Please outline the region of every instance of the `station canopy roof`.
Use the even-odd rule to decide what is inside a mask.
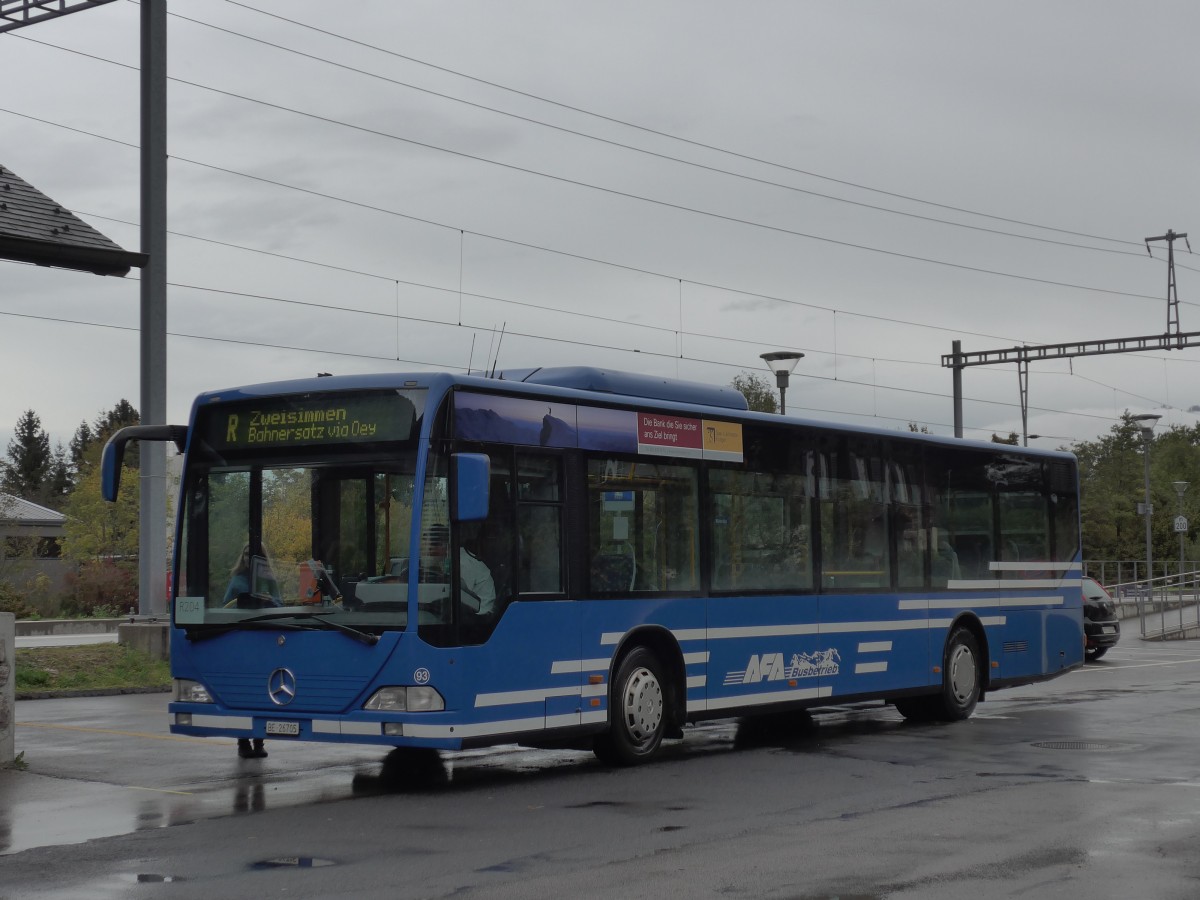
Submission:
[[[64,523],[66,518],[63,514],[7,493],[0,492],[0,523],[30,526],[37,525],[45,525],[60,526]]]
[[[144,254],[124,250],[113,241],[15,174],[12,170],[0,165],[0,259],[92,272],[96,274],[123,276],[132,268],[144,266],[146,259]]]

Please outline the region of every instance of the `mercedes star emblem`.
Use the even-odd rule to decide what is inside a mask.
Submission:
[[[268,679],[267,688],[268,694],[272,702],[279,706],[284,706],[290,703],[295,698],[297,686],[295,675],[287,668],[278,668],[271,673]]]

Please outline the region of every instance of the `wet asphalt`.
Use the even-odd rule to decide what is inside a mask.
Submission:
[[[631,770],[605,770],[590,754],[501,748],[396,761],[376,750],[272,741],[265,760],[239,760],[232,740],[173,737],[167,730],[166,694],[17,701],[16,744],[25,768],[0,772],[0,897],[258,897],[268,894],[371,897],[696,896],[824,898],[1055,897],[1195,898],[1200,872],[1200,642],[1148,643],[1130,634],[1106,658],[1048,683],[995,693],[967,723],[912,727],[882,704],[831,709],[806,722],[714,723],[691,729],[654,764]]]

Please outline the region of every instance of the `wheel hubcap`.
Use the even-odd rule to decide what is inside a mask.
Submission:
[[[959,645],[953,648],[949,664],[949,681],[952,692],[956,701],[961,704],[969,702],[975,690],[977,679],[977,671],[973,654],[967,646]]]
[[[624,694],[624,717],[631,737],[638,742],[643,742],[651,738],[657,731],[662,721],[664,705],[661,686],[653,673],[644,667],[635,671],[629,678]]]

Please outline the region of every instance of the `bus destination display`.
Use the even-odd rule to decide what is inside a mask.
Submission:
[[[206,410],[206,426],[203,430],[208,443],[215,449],[251,449],[343,443],[408,440],[412,430],[416,412],[411,401],[395,393],[355,393],[339,395],[280,397],[223,405]]]

